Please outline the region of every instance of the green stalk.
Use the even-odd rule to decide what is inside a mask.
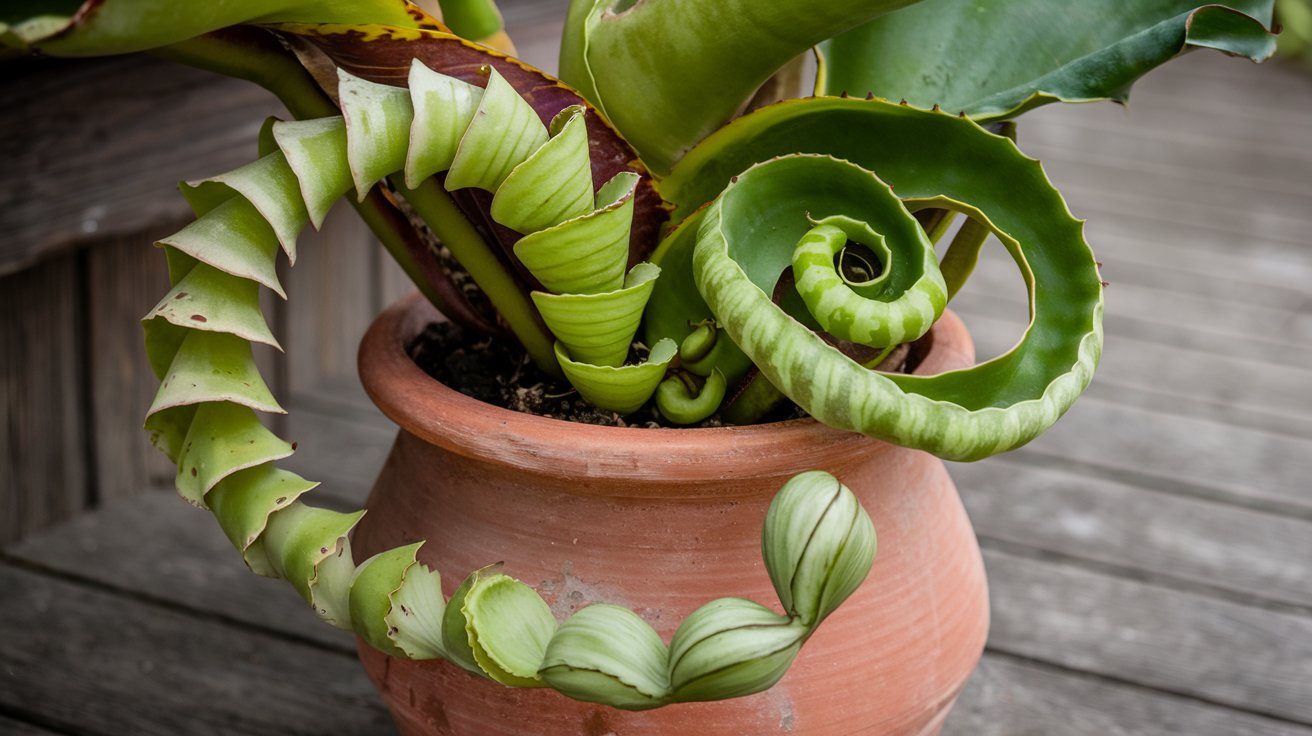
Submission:
[[[514,277],[487,247],[479,233],[457,207],[449,194],[429,178],[414,189],[409,189],[398,178],[394,183],[419,216],[423,219],[488,296],[539,368],[553,375],[562,375],[554,350],[554,339],[546,329],[531,302],[524,294]]]
[[[940,268],[947,286],[947,290],[949,301],[959,291],[975,268],[983,244],[991,233],[990,228],[974,219],[967,216],[951,242],[940,264]]]

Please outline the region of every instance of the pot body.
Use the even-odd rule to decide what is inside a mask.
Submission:
[[[501,560],[505,572],[537,588],[560,619],[593,602],[619,603],[636,611],[667,639],[694,609],[719,596],[745,597],[781,610],[760,556],[760,532],[771,498],[791,475],[814,467],[832,472],[855,492],[875,522],[879,548],[871,574],[857,592],[819,627],[782,681],[766,692],[723,702],[683,704],[637,713],[574,701],[547,689],[515,690],[475,677],[446,662],[392,659],[361,643],[360,657],[405,736],[580,736],[816,734],[935,734],[979,658],[988,628],[987,590],[978,545],[954,486],[938,458],[805,421],[741,428],[678,430],[618,429],[573,424],[494,408],[448,389],[419,371],[405,349],[436,313],[412,297],[380,316],[361,348],[361,373],[370,396],[401,428],[352,543],[358,558],[425,538],[419,559],[441,572],[447,596],[473,570]],[[951,315],[941,320],[920,371],[933,373],[970,364],[974,352],[960,323]]]

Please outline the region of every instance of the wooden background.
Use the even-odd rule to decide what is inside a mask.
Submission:
[[[965,736],[1150,734],[1312,736],[1312,204],[1312,78],[1300,69],[1196,53],[1168,65],[1137,86],[1129,114],[1112,105],[1048,107],[1025,116],[1020,145],[1039,159],[1087,227],[1108,279],[1106,353],[1092,389],[1051,432],[1019,451],[976,464],[951,466],[980,539],[990,580],[993,624],[986,653],[944,731]],[[169,474],[136,428],[152,393],[135,321],[164,293],[162,258],[147,244],[187,220],[174,181],[212,174],[250,159],[257,124],[276,107],[256,89],[138,57],[40,68],[0,83],[0,151],[8,165],[0,198],[0,358],[6,419],[0,439],[0,535],[9,540],[0,559],[0,734],[390,734],[387,716],[353,660],[351,639],[320,624],[284,585],[250,576],[209,517],[162,493]],[[350,216],[338,218],[287,276],[290,306],[269,305],[289,352],[274,389],[289,400],[297,470],[328,483],[315,498],[339,508],[360,504],[395,432],[361,396],[352,368],[355,340],[373,312],[404,287]],[[1026,314],[1016,269],[994,248],[956,303],[987,358],[1014,342]],[[507,14],[526,58],[550,68],[561,15],[553,2],[509,4]]]

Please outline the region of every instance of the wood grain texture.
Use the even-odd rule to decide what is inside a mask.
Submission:
[[[1044,437],[1015,452],[1018,457],[1041,455],[1053,461],[1097,466],[1113,476],[1129,473],[1156,487],[1167,486],[1204,497],[1306,516],[1312,505],[1307,479],[1312,477],[1312,440],[1148,410],[1144,408],[1105,401],[1096,396],[1085,396]]]
[[[92,434],[97,501],[163,488],[172,488],[175,470],[164,454],[152,447],[141,425],[158,387],[143,348],[143,333],[139,321],[169,289],[168,274],[163,252],[150,244],[185,224],[179,221],[145,233],[114,239],[85,252],[88,263],[88,319],[90,327],[90,355],[93,365],[90,373],[91,419],[85,428]]]
[[[349,392],[328,387],[320,395],[321,399],[295,399],[289,417],[288,439],[298,443],[298,452],[279,465],[323,484],[323,492],[345,503],[362,505],[387,456],[396,432],[376,410],[371,411],[342,409],[338,395]]]
[[[1223,424],[1303,438],[1312,438],[1312,393],[1305,388],[1312,383],[1312,370],[1260,361],[1237,351],[1221,353],[1186,350],[1158,341],[1120,333],[1105,348],[1096,379],[1085,395],[1154,412],[1209,420]],[[964,300],[960,306],[969,313],[968,323],[983,356],[995,356],[1009,349],[1024,329],[1023,319],[1016,316],[1022,305],[1008,304],[995,312],[982,301]]]
[[[1237,709],[1259,712],[1304,723],[1312,723],[1312,616],[1281,613],[1084,570],[1077,567],[985,549],[994,619],[989,641],[990,649],[1035,659]]]
[[[289,367],[287,391],[292,394],[325,383],[354,377],[356,353],[360,339],[378,309],[377,244],[369,230],[344,202],[339,202],[331,211],[321,231],[306,230],[299,239],[297,264],[289,270],[284,283],[287,292],[285,332],[277,336],[285,349]]]
[[[0,158],[6,162],[6,180],[22,185],[0,187],[0,263],[0,274],[13,273],[50,256],[84,244],[104,242],[186,217],[191,212],[176,190],[177,182],[232,169],[254,158],[257,129],[267,114],[285,114],[276,99],[257,86],[141,55],[92,60],[56,61],[25,74],[19,83],[0,84]]]
[[[141,599],[165,601],[199,616],[211,616],[282,634],[288,639],[309,639],[352,657],[355,645],[351,634],[321,623],[308,606],[285,582],[256,576],[248,570],[211,515],[180,501],[174,493],[153,493],[138,497],[110,500],[101,511],[81,515],[56,528],[9,547],[4,553],[50,573],[83,581]]]
[[[78,257],[70,255],[49,262],[19,275],[0,278],[0,376],[4,416],[0,431],[0,545],[83,509],[89,497],[87,390],[84,380],[86,322],[81,266]]]
[[[350,639],[314,620],[295,595],[280,583],[260,579],[247,573],[207,516],[171,498],[152,495],[120,500],[102,512],[92,513],[9,550],[14,556],[64,574],[84,575],[119,592],[114,597],[162,599],[185,609],[183,615],[199,618],[212,614],[290,639],[311,638],[335,649]],[[1060,734],[1072,736],[1116,734],[1189,734],[1201,736],[1243,733],[1278,736],[1312,733],[1312,729],[1181,697],[1065,671],[999,654],[988,654],[963,694],[944,731],[949,734]],[[123,697],[130,703],[154,698],[157,679],[136,680],[137,689]],[[349,720],[357,716],[340,709],[359,710],[360,704],[334,701],[323,705],[327,713]],[[995,579],[1006,574],[1007,560],[990,555],[990,570]],[[267,642],[266,634],[234,628],[230,636]],[[129,661],[148,659],[160,654],[151,649],[122,654]],[[154,609],[145,608],[140,625],[153,630]],[[195,726],[178,730],[179,734],[208,733]],[[1004,610],[995,609],[995,633]],[[293,667],[307,660],[299,658],[282,666]],[[163,551],[168,561],[162,565],[156,556]],[[20,603],[8,598],[0,609]],[[209,628],[200,621],[196,628],[203,633]],[[213,660],[227,667],[226,657]]]
[[[1030,467],[1007,456],[971,464],[949,465],[977,532],[987,540],[997,540],[1118,568],[1128,575],[1158,575],[1173,581],[1232,591],[1253,602],[1275,602],[1312,609],[1312,522],[1222,504],[1162,493],[1068,469]]]
[[[1,715],[0,716],[0,732],[9,736],[58,736],[61,732],[47,729],[28,722],[17,720]]]
[[[947,720],[942,736],[1178,736],[1185,733],[1191,736],[1309,736],[1312,727],[1300,725],[1204,703],[1194,699],[1160,693],[1046,666],[987,651],[982,661]]]
[[[0,588],[6,591],[0,610],[0,707],[34,711],[81,734],[168,736],[180,734],[267,734],[271,736],[388,733],[388,718],[352,657],[292,642],[111,593],[0,564]]]

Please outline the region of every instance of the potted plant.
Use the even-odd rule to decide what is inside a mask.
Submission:
[[[253,571],[287,579],[325,621],[357,632],[367,665],[406,733],[935,732],[978,656],[988,621],[978,549],[938,457],[971,461],[1024,444],[1055,422],[1088,384],[1101,349],[1102,282],[1080,227],[1036,163],[1019,152],[1006,121],[1043,102],[1124,98],[1136,77],[1193,45],[1261,59],[1271,52],[1270,2],[1051,5],[875,0],[843,4],[576,0],[570,7],[558,81],[480,42],[505,44],[493,6],[444,2],[448,27],[412,5],[384,0],[346,4],[223,2],[181,19],[156,0],[89,0],[72,14],[21,7],[0,28],[7,43],[69,56],[147,50],[263,84],[280,97],[297,121],[269,121],[253,164],[182,188],[199,219],[163,241],[173,287],[144,321],[147,350],[161,385],[146,426],[177,465],[180,495],[212,512]],[[538,371],[561,378],[592,404],[621,415],[652,406],[668,424],[694,425],[716,414],[735,428],[600,429],[484,407],[424,377],[409,352],[432,313],[415,299],[387,312],[367,337],[361,364],[367,389],[403,429],[364,518],[303,504],[312,483],[275,466],[296,449],[264,427],[256,413],[282,411],[255,370],[250,343],[277,344],[258,307],[260,286],[282,294],[275,267],[280,252],[294,262],[297,233],[351,194],[359,211],[434,306],[471,330],[513,335]],[[980,365],[946,304],[967,279],[988,234],[1005,244],[1030,287],[1031,325],[1012,351]],[[816,97],[786,100],[794,58],[819,43]],[[870,508],[883,536],[879,578],[861,587],[876,551]],[[753,426],[793,404],[813,418]],[[471,298],[452,273],[468,273],[482,296]],[[941,259],[934,248],[961,221]],[[438,563],[468,576],[441,580]]]

